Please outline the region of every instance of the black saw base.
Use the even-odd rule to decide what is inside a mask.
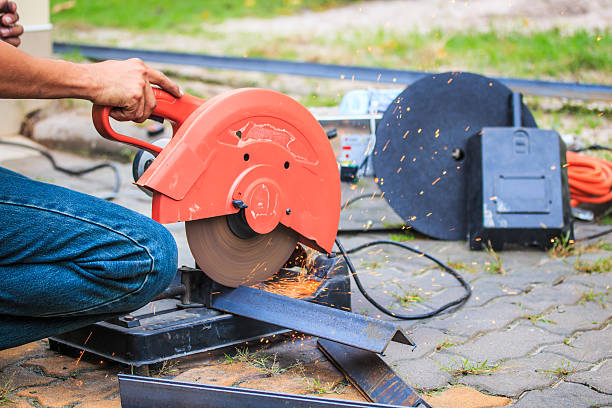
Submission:
[[[49,339],[51,349],[61,353],[71,354],[85,351],[113,361],[133,366],[139,374],[148,375],[148,366],[168,360],[247,342],[273,337],[290,330],[271,324],[214,310],[205,306],[208,302],[206,298],[216,290],[216,286],[200,270],[184,267],[177,271],[184,288],[191,288],[179,298],[172,297],[153,301],[144,307],[127,315],[81,328]],[[350,311],[350,283],[348,269],[342,257],[331,258],[321,255],[315,259],[312,275],[322,278],[321,284],[315,292],[304,300],[344,310]],[[294,270],[282,268],[277,275],[284,279],[290,279],[299,273]],[[165,293],[180,292],[175,286],[168,289]]]

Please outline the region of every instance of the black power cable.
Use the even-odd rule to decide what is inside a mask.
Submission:
[[[344,258],[359,290],[362,294],[372,305],[385,314],[392,317],[404,320],[414,320],[423,319],[435,316],[452,307],[457,307],[463,305],[470,297],[472,292],[470,286],[458,272],[448,266],[432,256],[426,253],[407,245],[392,241],[382,240],[378,240],[369,242],[346,251],[338,239],[336,238],[335,242],[341,254]],[[391,311],[386,308],[373,299],[366,291],[361,282],[357,272],[348,255],[350,254],[375,245],[392,245],[397,246],[429,259],[437,264],[456,278],[465,289],[466,293],[461,297],[442,306],[430,312],[420,314],[408,315],[399,314]]]
[[[101,198],[110,201],[116,198],[121,184],[121,179],[119,170],[115,164],[108,162],[101,163],[93,166],[82,169],[71,169],[60,166],[57,164],[53,156],[47,151],[31,145],[20,143],[0,140],[0,144],[1,144],[25,148],[36,151],[48,159],[54,169],[63,173],[73,176],[79,176],[103,168],[109,168],[114,171],[115,179],[115,184],[112,193],[107,196]]]

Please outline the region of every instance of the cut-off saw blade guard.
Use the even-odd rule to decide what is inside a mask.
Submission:
[[[190,249],[199,266],[214,280],[226,286],[257,283],[274,274],[289,258],[298,242],[325,253],[332,251],[340,216],[340,178],[335,156],[324,130],[309,111],[290,97],[270,90],[248,88],[226,92],[206,101],[187,94],[178,99],[159,89],[154,89],[157,105],[152,115],[171,120],[175,134],[164,148],[117,133],[112,129],[109,119],[110,107],[94,106],[92,114],[95,127],[103,137],[138,147],[157,156],[136,182],[138,186],[152,191],[152,218],[161,223],[185,222]]]

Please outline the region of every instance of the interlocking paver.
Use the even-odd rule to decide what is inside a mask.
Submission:
[[[560,367],[565,368],[568,360],[560,356],[548,353],[538,353],[538,354],[524,358],[509,360],[500,365],[498,369],[489,374],[483,375],[470,375],[463,377],[459,380],[460,383],[477,387],[499,395],[503,395],[517,397],[526,391],[536,389],[548,387],[559,381],[560,376],[554,372]],[[576,363],[572,362],[568,369],[587,369],[591,365],[584,363]]]
[[[446,355],[437,355],[434,357],[429,357],[413,360],[405,360],[392,364],[393,369],[410,385],[416,388],[429,390],[438,388],[446,385],[452,380],[453,376],[442,368],[452,366],[453,362],[450,356]]]
[[[612,394],[612,360],[607,360],[595,366],[592,370],[574,373],[567,378],[568,381],[584,384],[602,393]]]
[[[522,323],[508,330],[497,331],[483,335],[474,340],[451,349],[450,352],[455,353],[474,361],[482,361],[486,360],[491,362],[524,356],[531,351],[542,345],[561,342],[565,339],[561,336],[552,334],[538,327],[528,324]]]
[[[554,333],[566,336],[578,331],[583,331],[601,328],[608,321],[612,318],[612,309],[605,308],[594,302],[585,302],[580,304],[565,306],[559,306],[549,313],[541,316],[541,318],[534,321],[533,324]],[[555,323],[549,323],[541,319],[549,320]]]
[[[560,344],[545,346],[543,350],[565,356],[575,361],[582,361],[595,363],[607,358],[612,358],[612,326],[608,325],[605,329],[588,331],[578,335],[576,339],[571,341],[570,345]]]
[[[542,390],[537,390],[529,391],[516,402],[513,406],[518,408],[549,407],[592,407],[608,405],[612,405],[612,396],[599,393],[583,385],[565,382],[562,382],[555,387]]]
[[[461,309],[449,317],[436,319],[426,323],[427,327],[447,330],[452,334],[471,337],[478,333],[491,331],[503,328],[513,321],[519,318],[525,311],[515,303],[503,299],[493,302],[484,307],[468,308]]]

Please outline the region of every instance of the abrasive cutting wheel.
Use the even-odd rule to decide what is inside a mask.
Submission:
[[[234,287],[241,285],[249,285],[263,281],[276,272],[285,264],[295,249],[298,238],[294,232],[283,225],[279,225],[272,231],[266,234],[245,234],[237,231],[230,226],[233,215],[229,215],[191,221],[186,222],[185,227],[189,246],[199,267],[213,280],[225,286]]]

